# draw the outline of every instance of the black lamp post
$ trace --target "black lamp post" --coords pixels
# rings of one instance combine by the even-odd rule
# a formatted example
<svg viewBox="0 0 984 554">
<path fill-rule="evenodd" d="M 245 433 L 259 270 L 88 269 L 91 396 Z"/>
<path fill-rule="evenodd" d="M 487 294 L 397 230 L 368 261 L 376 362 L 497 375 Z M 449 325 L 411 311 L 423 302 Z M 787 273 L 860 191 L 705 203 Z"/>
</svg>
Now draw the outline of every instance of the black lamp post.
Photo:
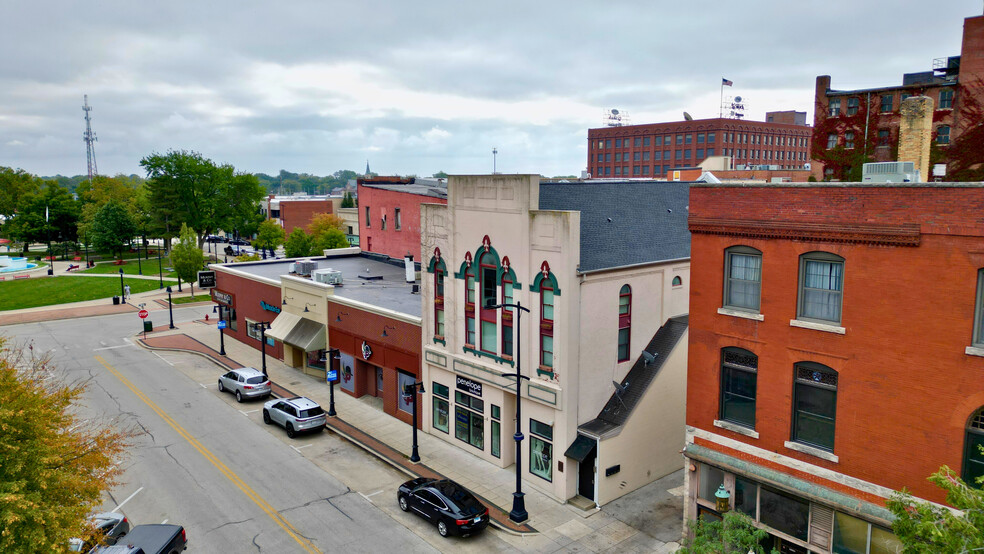
<svg viewBox="0 0 984 554">
<path fill-rule="evenodd" d="M 223 318 L 223 310 L 224 306 L 219 303 L 216 307 L 218 311 L 219 319 L 218 325 L 219 329 L 220 337 L 220 350 L 219 354 L 223 356 L 227 354 L 224 349 L 224 336 L 223 329 L 224 329 L 222 325 L 224 321 Z M 213 308 L 213 312 L 216 310 Z"/>
<path fill-rule="evenodd" d="M 412 430 L 412 452 L 409 460 L 414 463 L 420 462 L 420 457 L 418 452 L 417 429 L 417 389 L 419 388 L 420 395 L 425 393 L 424 384 L 421 382 L 416 382 L 411 384 L 405 385 L 403 391 L 405 395 L 412 395 L 412 417 L 413 421 Z"/>
<path fill-rule="evenodd" d="M 162 267 L 160 246 L 157 251 L 158 256 L 159 274 L 159 279 L 160 287 L 158 288 L 164 288 L 162 277 Z"/>
<path fill-rule="evenodd" d="M 119 272 L 121 283 L 121 297 L 123 300 L 123 304 L 126 301 L 124 283 L 124 270 L 120 267 Z"/>
<path fill-rule="evenodd" d="M 260 326 L 261 338 L 261 348 L 262 370 L 264 377 L 268 377 L 267 371 L 266 360 L 265 346 L 266 346 L 265 334 L 265 330 L 270 329 L 271 323 L 269 322 L 259 322 L 258 325 Z"/>
<path fill-rule="evenodd" d="M 170 286 L 168 286 L 166 291 L 168 295 L 170 324 L 169 327 L 170 329 L 174 329 L 175 327 L 173 323 L 173 318 L 172 301 L 171 297 L 172 291 Z"/>
<path fill-rule="evenodd" d="M 138 274 L 142 276 L 142 268 L 140 250 L 140 245 L 138 244 L 137 252 L 138 268 Z"/>
<path fill-rule="evenodd" d="M 514 494 L 513 508 L 509 515 L 511 520 L 518 523 L 522 523 L 528 519 L 528 513 L 525 508 L 524 494 L 522 490 L 522 465 L 521 461 L 522 449 L 521 444 L 524 438 L 521 429 L 522 420 L 521 415 L 521 383 L 523 379 L 529 380 L 530 378 L 521 374 L 521 316 L 522 312 L 530 313 L 530 309 L 523 307 L 519 301 L 515 303 L 506 303 L 495 305 L 490 303 L 485 306 L 489 309 L 512 308 L 516 309 L 516 330 L 515 334 L 516 372 L 502 375 L 504 377 L 516 377 L 516 430 L 514 436 L 516 444 L 516 490 Z"/>
<path fill-rule="evenodd" d="M 327 413 L 328 417 L 334 417 L 338 414 L 335 409 L 334 394 L 334 385 L 338 378 L 339 371 L 336 371 L 336 379 L 329 380 L 330 392 L 330 396 L 329 409 Z M 330 348 L 328 351 L 328 357 L 321 360 L 327 363 L 326 368 L 326 372 L 334 367 L 334 360 L 340 360 L 340 350 L 336 348 Z"/>
<path fill-rule="evenodd" d="M 90 264 L 89 259 L 88 246 L 87 237 L 87 233 L 83 233 L 83 240 L 85 249 L 86 257 L 86 268 L 89 268 Z"/>
</svg>

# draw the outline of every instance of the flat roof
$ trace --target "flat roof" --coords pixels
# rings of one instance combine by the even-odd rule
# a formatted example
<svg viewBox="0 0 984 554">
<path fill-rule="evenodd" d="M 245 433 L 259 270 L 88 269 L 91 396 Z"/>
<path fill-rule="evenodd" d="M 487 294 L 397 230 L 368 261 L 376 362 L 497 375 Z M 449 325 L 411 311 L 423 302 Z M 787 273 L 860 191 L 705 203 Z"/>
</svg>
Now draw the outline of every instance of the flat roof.
<svg viewBox="0 0 984 554">
<path fill-rule="evenodd" d="M 777 183 L 767 183 L 751 181 L 730 181 L 719 183 L 695 182 L 690 185 L 695 188 L 733 188 L 750 187 L 773 188 L 843 188 L 847 187 L 858 188 L 984 188 L 984 182 L 911 182 L 889 183 L 863 182 L 799 182 Z"/>
<path fill-rule="evenodd" d="M 350 255 L 338 257 L 295 258 L 273 262 L 262 262 L 223 264 L 218 265 L 253 275 L 279 281 L 281 276 L 290 274 L 290 265 L 295 262 L 309 260 L 317 264 L 317 269 L 334 269 L 342 272 L 343 286 L 335 286 L 334 297 L 348 299 L 387 309 L 416 317 L 422 317 L 422 304 L 421 295 L 412 293 L 412 283 L 406 282 L 404 265 L 381 261 L 360 255 Z M 364 279 L 367 275 L 378 279 Z"/>
</svg>

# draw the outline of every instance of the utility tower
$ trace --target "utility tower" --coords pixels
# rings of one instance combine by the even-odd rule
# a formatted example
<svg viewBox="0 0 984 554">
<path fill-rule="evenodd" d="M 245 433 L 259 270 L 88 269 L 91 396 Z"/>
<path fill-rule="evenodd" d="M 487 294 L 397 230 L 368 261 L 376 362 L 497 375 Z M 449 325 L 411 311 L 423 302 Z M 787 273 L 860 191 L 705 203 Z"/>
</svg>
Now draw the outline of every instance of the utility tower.
<svg viewBox="0 0 984 554">
<path fill-rule="evenodd" d="M 97 140 L 96 134 L 91 130 L 91 123 L 90 112 L 92 108 L 88 104 L 87 95 L 84 95 L 84 101 L 83 110 L 85 114 L 86 128 L 83 137 L 86 144 L 87 150 L 88 179 L 90 184 L 94 176 L 98 175 L 98 172 L 94 148 L 94 144 Z"/>
</svg>

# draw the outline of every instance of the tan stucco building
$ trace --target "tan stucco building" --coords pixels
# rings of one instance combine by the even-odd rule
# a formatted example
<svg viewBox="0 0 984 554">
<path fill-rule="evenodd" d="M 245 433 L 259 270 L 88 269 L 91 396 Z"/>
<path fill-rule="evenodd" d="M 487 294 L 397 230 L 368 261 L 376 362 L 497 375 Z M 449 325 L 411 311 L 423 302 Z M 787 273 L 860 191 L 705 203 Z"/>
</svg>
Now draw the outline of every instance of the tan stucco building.
<svg viewBox="0 0 984 554">
<path fill-rule="evenodd" d="M 563 502 L 578 495 L 599 506 L 680 468 L 684 435 L 690 240 L 687 228 L 688 184 L 650 181 L 573 183 L 542 182 L 534 175 L 450 176 L 447 205 L 422 205 L 422 378 L 428 389 L 422 429 L 504 468 L 515 464 L 516 379 L 506 374 L 522 373 L 521 459 L 524 482 Z M 518 304 L 525 309 L 489 308 L 489 304 Z"/>
</svg>

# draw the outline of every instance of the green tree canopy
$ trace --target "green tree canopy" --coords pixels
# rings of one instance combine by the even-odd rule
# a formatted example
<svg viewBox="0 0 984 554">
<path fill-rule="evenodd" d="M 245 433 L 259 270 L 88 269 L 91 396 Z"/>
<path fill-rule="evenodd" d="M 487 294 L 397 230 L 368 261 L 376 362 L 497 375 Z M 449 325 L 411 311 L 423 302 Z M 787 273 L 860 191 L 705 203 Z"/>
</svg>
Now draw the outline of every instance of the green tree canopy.
<svg viewBox="0 0 984 554">
<path fill-rule="evenodd" d="M 340 205 L 341 208 L 355 208 L 355 202 L 351 192 L 347 191 L 344 194 L 342 201 Z"/>
<path fill-rule="evenodd" d="M 34 176 L 20 169 L 15 170 L 11 168 L 0 166 L 0 218 L 12 218 L 21 207 L 20 203 L 25 196 L 38 190 L 39 182 Z"/>
<path fill-rule="evenodd" d="M 30 242 L 56 242 L 76 240 L 79 211 L 77 203 L 68 191 L 53 181 L 46 181 L 38 188 L 25 194 L 20 198 L 17 214 L 5 225 L 5 229 L 13 238 L 24 241 L 24 252 L 26 252 Z"/>
<path fill-rule="evenodd" d="M 691 521 L 688 526 L 692 536 L 685 539 L 682 548 L 676 551 L 681 554 L 743 554 L 748 553 L 765 554 L 765 550 L 759 543 L 768 536 L 768 532 L 755 526 L 749 517 L 735 510 L 724 513 L 722 521 L 717 521 L 701 516 L 696 522 Z M 771 554 L 779 554 L 774 549 Z"/>
<path fill-rule="evenodd" d="M 120 459 L 133 435 L 131 431 L 106 422 L 82 418 L 74 407 L 81 399 L 85 386 L 77 383 L 66 385 L 46 355 L 39 356 L 33 347 L 14 348 L 4 337 L 0 337 L 0 530 L 0 552 L 64 552 L 70 538 L 85 536 L 87 515 L 101 502 L 102 494 L 115 485 L 123 467 Z"/>
<path fill-rule="evenodd" d="M 435 173 L 433 175 L 434 178 L 441 178 L 445 179 L 448 178 L 448 174 L 442 170 Z"/>
<path fill-rule="evenodd" d="M 321 255 L 323 250 L 341 248 L 345 248 L 350 246 L 344 233 L 340 230 L 336 228 L 330 228 L 322 232 L 312 238 L 312 246 L 311 255 Z"/>
<path fill-rule="evenodd" d="M 285 254 L 287 258 L 292 258 L 308 256 L 312 252 L 311 239 L 303 229 L 299 227 L 294 229 L 285 241 Z"/>
<path fill-rule="evenodd" d="M 121 259 L 123 250 L 131 241 L 137 232 L 137 227 L 129 211 L 119 201 L 111 200 L 100 208 L 94 216 L 91 226 L 91 239 L 97 248 L 109 250 L 117 254 Z"/>
<path fill-rule="evenodd" d="M 170 255 L 171 264 L 180 278 L 191 285 L 192 296 L 194 296 L 194 283 L 197 279 L 197 272 L 204 267 L 204 254 L 197 241 L 197 236 L 194 229 L 189 228 L 186 224 L 182 224 L 178 243 L 173 246 Z"/>
<path fill-rule="evenodd" d="M 253 245 L 258 248 L 265 249 L 274 250 L 279 246 L 284 243 L 285 237 L 285 231 L 278 223 L 273 220 L 265 220 L 259 226 L 257 234 L 257 238 L 253 241 Z"/>
<path fill-rule="evenodd" d="M 932 554 L 947 552 L 964 553 L 984 551 L 984 491 L 979 486 L 984 483 L 984 478 L 978 480 L 978 487 L 970 487 L 945 465 L 928 479 L 946 492 L 946 503 L 963 512 L 958 514 L 946 508 L 918 501 L 905 490 L 895 493 L 886 505 L 896 518 L 892 527 L 894 533 L 903 544 L 907 553 Z"/>
</svg>

